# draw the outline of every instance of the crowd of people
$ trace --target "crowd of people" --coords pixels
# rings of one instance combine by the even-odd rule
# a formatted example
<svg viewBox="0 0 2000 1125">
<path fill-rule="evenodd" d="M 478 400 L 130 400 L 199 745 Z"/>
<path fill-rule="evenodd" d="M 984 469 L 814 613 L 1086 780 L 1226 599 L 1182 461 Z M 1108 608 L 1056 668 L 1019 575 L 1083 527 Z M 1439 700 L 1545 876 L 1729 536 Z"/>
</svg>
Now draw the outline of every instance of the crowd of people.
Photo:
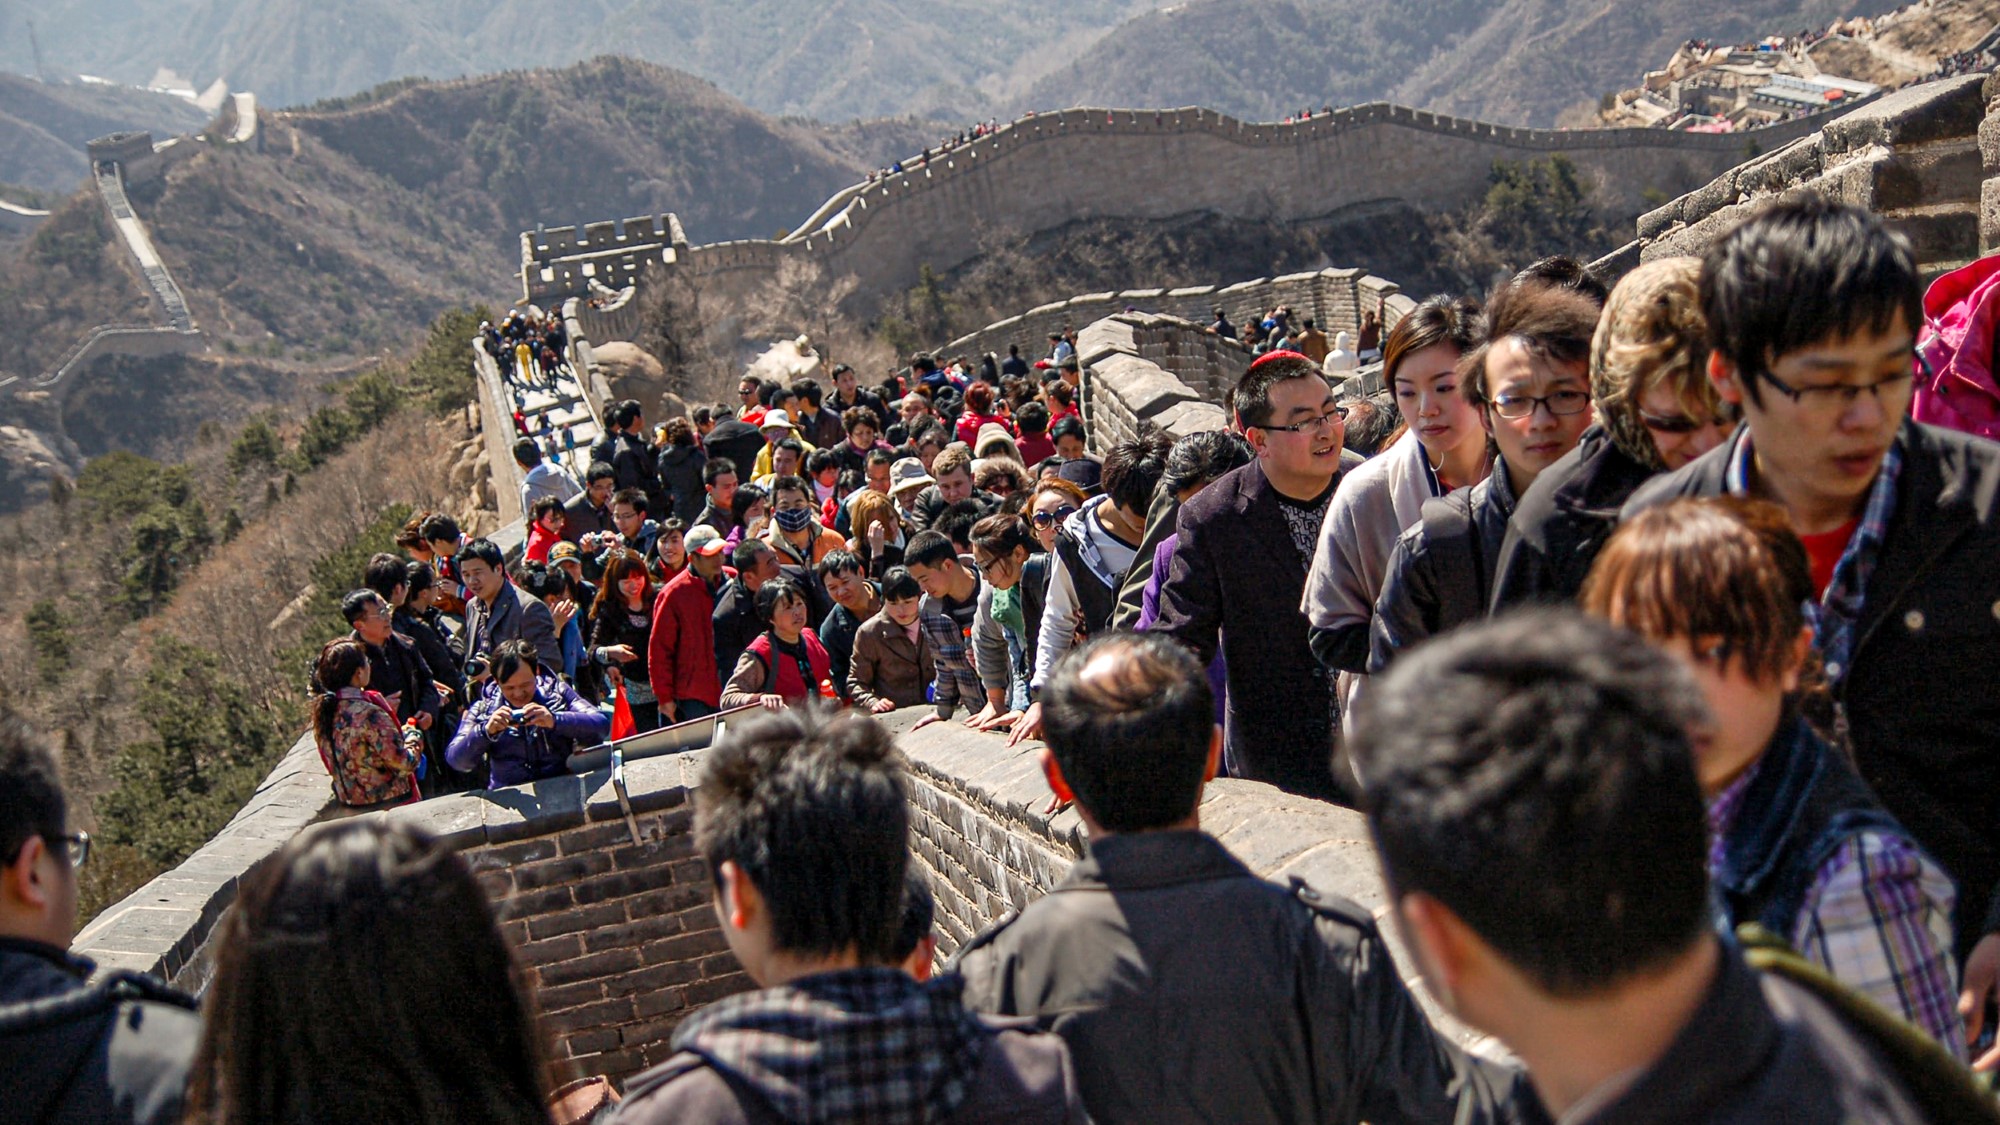
<svg viewBox="0 0 2000 1125">
<path fill-rule="evenodd" d="M 629 1081 L 612 1121 L 2000 1122 L 1971 1068 L 1993 1069 L 2000 950 L 2000 443 L 1912 420 L 1922 288 L 1909 246 L 1869 212 L 1809 197 L 1767 204 L 1695 258 L 1650 261 L 1609 288 L 1570 259 L 1539 261 L 1483 298 L 1433 296 L 1382 332 L 1383 396 L 1349 400 L 1308 352 L 1267 347 L 1229 394 L 1230 427 L 1173 440 L 1151 431 L 1087 452 L 1074 351 L 1045 368 L 916 358 L 906 375 L 867 389 L 837 366 L 830 384 L 743 381 L 738 401 L 647 431 L 639 403 L 620 403 L 579 492 L 537 498 L 523 561 L 427 512 L 368 567 L 314 669 L 314 732 L 342 803 L 369 808 L 559 774 L 576 747 L 733 707 L 756 708 L 706 760 L 693 827 L 729 946 L 758 989 L 714 1003 L 676 1028 L 674 1057 Z M 9 723 L 0 737 L 0 1003 L 59 994 L 152 1069 L 16 1068 L 24 1105 L 62 1070 L 89 1105 L 176 1105 L 184 1082 L 198 1120 L 424 1119 L 547 1120 L 532 1009 L 466 864 L 427 836 L 362 818 L 310 829 L 245 881 L 200 1019 L 156 984 L 107 994 L 65 953 L 87 838 L 70 830 L 48 753 Z M 1050 892 L 971 939 L 933 979 L 930 903 L 911 854 L 907 783 L 880 715 L 906 707 L 1014 742 L 1039 737 L 1052 810 L 1074 804 L 1090 849 Z M 1365 812 L 1402 942 L 1441 1007 L 1508 1049 L 1504 1061 L 1460 1050 L 1417 1006 L 1368 911 L 1333 894 L 1259 879 L 1201 827 L 1203 785 L 1226 774 Z M 344 945 L 422 959 L 387 993 L 315 987 Z M 25 1041 L 33 1059 L 82 1050 L 75 1033 Z M 114 1036 L 134 1008 L 154 1013 L 146 1035 Z M 1287 311 L 1257 330 L 1296 346 Z M 348 1052 L 379 1023 L 391 1040 Z"/>
</svg>

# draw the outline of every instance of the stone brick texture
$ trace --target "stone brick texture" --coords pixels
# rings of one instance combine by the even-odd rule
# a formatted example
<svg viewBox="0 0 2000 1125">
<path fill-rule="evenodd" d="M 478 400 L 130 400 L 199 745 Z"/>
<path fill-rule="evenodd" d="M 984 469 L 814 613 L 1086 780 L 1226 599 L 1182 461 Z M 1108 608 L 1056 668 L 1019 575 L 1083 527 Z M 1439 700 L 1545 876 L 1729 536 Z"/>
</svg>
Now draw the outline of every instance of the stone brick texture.
<svg viewBox="0 0 2000 1125">
<path fill-rule="evenodd" d="M 558 1074 L 567 1077 L 606 1073 L 619 1081 L 668 1057 L 673 1030 L 684 1017 L 710 1000 L 752 987 L 729 952 L 711 902 L 711 884 L 705 863 L 696 856 L 691 833 L 691 808 L 679 790 L 662 810 L 636 817 L 638 844 L 623 818 L 592 821 L 545 836 L 469 848 L 465 853 L 494 904 L 504 932 L 515 945 L 538 1003 Z"/>
</svg>

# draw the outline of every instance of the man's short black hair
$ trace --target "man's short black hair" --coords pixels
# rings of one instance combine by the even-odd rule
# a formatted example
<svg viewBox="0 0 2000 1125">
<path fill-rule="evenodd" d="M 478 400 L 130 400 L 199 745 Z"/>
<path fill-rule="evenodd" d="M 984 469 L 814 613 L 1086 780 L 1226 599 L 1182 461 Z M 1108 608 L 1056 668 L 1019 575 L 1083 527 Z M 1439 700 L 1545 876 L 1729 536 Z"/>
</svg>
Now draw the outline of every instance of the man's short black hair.
<svg viewBox="0 0 2000 1125">
<path fill-rule="evenodd" d="M 879 464 L 892 466 L 897 457 L 896 451 L 877 447 L 870 451 L 865 460 L 865 464 L 870 466 Z"/>
<path fill-rule="evenodd" d="M 787 436 L 772 444 L 773 453 L 779 450 L 786 450 L 803 460 L 805 453 L 804 443 L 795 436 Z"/>
<path fill-rule="evenodd" d="M 515 442 L 512 449 L 513 457 L 522 468 L 531 468 L 541 463 L 543 459 L 542 452 L 532 438 L 523 437 Z"/>
<path fill-rule="evenodd" d="M 433 513 L 425 518 L 419 526 L 419 535 L 426 541 L 437 541 L 456 542 L 461 536 L 461 530 L 457 522 L 450 516 L 440 513 Z"/>
<path fill-rule="evenodd" d="M 733 461 L 726 457 L 717 456 L 707 460 L 702 471 L 703 485 L 712 486 L 722 475 L 735 475 L 738 471 Z"/>
<path fill-rule="evenodd" d="M 1015 412 L 1016 426 L 1023 437 L 1038 435 L 1046 432 L 1049 422 L 1049 411 L 1041 402 L 1030 401 L 1022 404 Z"/>
<path fill-rule="evenodd" d="M 895 938 L 884 959 L 888 964 L 899 965 L 910 957 L 924 938 L 931 936 L 935 925 L 935 899 L 928 881 L 912 863 L 906 870 L 902 909 Z"/>
<path fill-rule="evenodd" d="M 1270 394 L 1274 386 L 1297 379 L 1324 377 L 1319 366 L 1302 357 L 1295 358 L 1284 355 L 1274 355 L 1254 361 L 1235 386 L 1233 402 L 1242 426 L 1246 428 L 1267 425 L 1273 421 Z"/>
<path fill-rule="evenodd" d="M 958 558 L 958 552 L 947 535 L 935 529 L 927 529 L 911 538 L 905 548 L 905 565 L 920 565 L 935 568 L 949 561 L 955 563 Z"/>
<path fill-rule="evenodd" d="M 12 865 L 29 838 L 39 836 L 58 854 L 67 854 L 56 838 L 65 834 L 67 827 L 66 801 L 57 764 L 45 741 L 26 719 L 10 707 L 0 706 L 0 864 Z"/>
<path fill-rule="evenodd" d="M 979 501 L 968 498 L 946 506 L 935 519 L 933 528 L 950 540 L 956 552 L 962 554 L 970 550 L 971 529 L 987 515 L 987 510 Z"/>
<path fill-rule="evenodd" d="M 607 413 L 607 420 L 617 429 L 623 429 L 642 416 L 642 406 L 637 400 L 627 399 L 615 404 Z"/>
<path fill-rule="evenodd" d="M 1149 509 L 1154 490 L 1165 471 L 1173 440 L 1162 431 L 1154 429 L 1140 435 L 1114 444 L 1104 457 L 1101 486 L 1114 504 L 1143 516 Z"/>
<path fill-rule="evenodd" d="M 1350 740 L 1364 783 L 1364 801 L 1391 894 L 1424 893 L 1446 906 L 1519 970 L 1551 994 L 1585 996 L 1682 955 L 1709 924 L 1704 807 L 1693 769 L 1688 730 L 1707 716 L 1703 694 L 1679 664 L 1636 635 L 1568 609 L 1518 613 L 1441 636 L 1404 657 L 1363 696 Z"/>
<path fill-rule="evenodd" d="M 1808 194 L 1763 207 L 1712 244 L 1704 256 L 1700 279 L 1700 298 L 1712 349 L 1730 361 L 1740 373 L 1739 383 L 1753 402 L 1762 403 L 1759 373 L 1786 355 L 1825 340 L 1851 336 L 1863 330 L 1882 336 L 1899 321 L 1913 335 L 1922 325 L 1923 284 L 1908 242 L 1871 211 Z"/>
<path fill-rule="evenodd" d="M 407 584 L 406 560 L 397 555 L 384 552 L 373 555 L 364 569 L 363 586 L 379 594 L 386 600 L 394 602 L 393 596 L 396 588 Z"/>
<path fill-rule="evenodd" d="M 480 538 L 467 543 L 459 553 L 458 560 L 461 564 L 466 561 L 475 560 L 483 562 L 497 572 L 504 574 L 505 556 L 501 548 L 490 539 Z"/>
<path fill-rule="evenodd" d="M 863 573 L 867 567 L 854 552 L 844 549 L 837 549 L 828 552 L 815 566 L 815 571 L 821 578 L 842 573 Z"/>
<path fill-rule="evenodd" d="M 1255 458 L 1246 441 L 1239 435 L 1227 430 L 1207 430 L 1189 434 L 1175 441 L 1166 459 L 1166 470 L 1160 481 L 1175 494 L 1185 489 L 1210 482 L 1235 469 L 1248 464 Z"/>
<path fill-rule="evenodd" d="M 341 599 L 340 608 L 343 619 L 351 626 L 357 623 L 370 607 L 379 604 L 384 606 L 385 614 L 388 609 L 385 597 L 371 589 L 365 587 L 350 591 Z"/>
<path fill-rule="evenodd" d="M 731 564 L 741 573 L 755 568 L 757 558 L 760 553 L 771 549 L 762 539 L 745 538 L 730 550 Z"/>
<path fill-rule="evenodd" d="M 807 403 L 816 411 L 822 406 L 822 390 L 816 381 L 809 378 L 795 380 L 790 387 L 791 394 Z"/>
<path fill-rule="evenodd" d="M 1162 828 L 1184 820 L 1196 809 L 1205 779 L 1214 726 L 1214 698 L 1204 669 L 1187 648 L 1158 633 L 1115 633 L 1092 640 L 1060 661 L 1041 695 L 1044 737 L 1078 803 L 1107 831 L 1126 832 Z M 1100 655 L 1092 675 L 1085 674 Z"/>
<path fill-rule="evenodd" d="M 854 949 L 870 959 L 895 946 L 904 906 L 909 831 L 906 786 L 889 732 L 871 718 L 848 711 L 828 715 L 810 707 L 753 717 L 731 726 L 722 742 L 708 755 L 696 797 L 694 834 L 697 848 L 717 878 L 724 861 L 736 864 L 770 909 L 776 948 L 793 954 L 826 955 Z"/>
<path fill-rule="evenodd" d="M 1571 291 L 1590 299 L 1601 309 L 1608 300 L 1609 291 L 1605 284 L 1582 262 L 1566 255 L 1553 255 L 1539 259 L 1515 274 L 1512 280 L 1517 283 L 1536 282 Z"/>
<path fill-rule="evenodd" d="M 644 492 L 637 488 L 627 488 L 614 493 L 610 501 L 611 505 L 624 504 L 631 508 L 635 513 L 642 517 L 648 515 L 648 503 Z"/>
<path fill-rule="evenodd" d="M 611 464 L 601 461 L 593 461 L 588 466 L 585 473 L 585 482 L 586 486 L 601 480 L 611 479 L 615 480 L 616 470 Z"/>
<path fill-rule="evenodd" d="M 1055 423 L 1049 434 L 1052 442 L 1067 437 L 1072 437 L 1080 441 L 1087 441 L 1087 433 L 1081 419 L 1076 415 L 1069 413 Z"/>
</svg>

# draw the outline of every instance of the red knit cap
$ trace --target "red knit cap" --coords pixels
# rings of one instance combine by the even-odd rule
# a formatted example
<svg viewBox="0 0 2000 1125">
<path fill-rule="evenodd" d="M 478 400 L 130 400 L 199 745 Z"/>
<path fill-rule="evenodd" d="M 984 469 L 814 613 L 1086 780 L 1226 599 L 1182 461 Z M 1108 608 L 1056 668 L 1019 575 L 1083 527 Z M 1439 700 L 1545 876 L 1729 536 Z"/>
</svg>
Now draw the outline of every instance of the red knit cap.
<svg viewBox="0 0 2000 1125">
<path fill-rule="evenodd" d="M 1310 363 L 1314 362 L 1301 353 L 1293 350 L 1274 350 L 1259 357 L 1250 365 L 1250 369 L 1254 369 L 1265 362 L 1281 358 L 1295 359 Z"/>
</svg>

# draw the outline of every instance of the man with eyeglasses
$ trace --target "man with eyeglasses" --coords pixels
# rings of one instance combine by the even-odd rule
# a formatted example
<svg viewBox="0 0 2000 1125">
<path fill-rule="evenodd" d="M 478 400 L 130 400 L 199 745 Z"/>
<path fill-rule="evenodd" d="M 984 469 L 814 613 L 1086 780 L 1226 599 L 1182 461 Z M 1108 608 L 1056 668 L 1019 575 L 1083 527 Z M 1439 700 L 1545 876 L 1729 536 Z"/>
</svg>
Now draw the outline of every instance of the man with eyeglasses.
<svg viewBox="0 0 2000 1125">
<path fill-rule="evenodd" d="M 1321 521 L 1344 472 L 1362 459 L 1344 448 L 1343 412 L 1318 366 L 1296 352 L 1271 352 L 1255 361 L 1236 385 L 1233 402 L 1255 460 L 1222 476 L 1180 510 L 1177 543 L 1161 588 L 1156 628 L 1191 647 L 1205 666 L 1220 648 L 1227 666 L 1228 700 L 1226 730 L 1228 759 L 1243 777 L 1268 782 L 1292 792 L 1334 801 L 1345 797 L 1331 766 L 1337 722 L 1335 681 L 1310 652 L 1307 620 L 1299 608 Z"/>
<path fill-rule="evenodd" d="M 53 756 L 20 715 L 0 712 L 0 1059 L 0 1116 L 10 1121 L 53 1122 L 168 1123 L 180 1120 L 188 1071 L 200 1036 L 194 1001 L 152 978 L 123 970 L 104 974 L 93 983 L 94 963 L 66 952 L 77 930 L 78 870 L 90 854 L 88 835 L 68 829 L 66 802 Z"/>
<path fill-rule="evenodd" d="M 1624 515 L 1682 496 L 1749 495 L 1782 505 L 1807 548 L 1820 600 L 1810 608 L 1817 646 L 1860 772 L 1882 802 L 1959 883 L 1957 953 L 1966 961 L 1961 1006 L 1974 1039 L 1993 1018 L 1989 1009 L 2000 968 L 2000 734 L 2000 445 L 1909 420 L 1922 285 L 1909 245 L 1878 217 L 1858 208 L 1809 197 L 1770 205 L 1722 237 L 1705 255 L 1700 292 L 1713 349 L 1707 370 L 1722 399 L 1741 408 L 1745 424 L 1728 443 L 1637 492 Z M 1976 1065 L 1992 1067 L 2000 1055 L 1990 1050 Z"/>
<path fill-rule="evenodd" d="M 1493 589 L 1494 569 L 1518 502 L 1544 473 L 1574 450 L 1591 421 L 1588 358 L 1602 308 L 1585 292 L 1530 276 L 1517 276 L 1494 293 L 1486 308 L 1487 340 L 1463 358 L 1460 395 L 1475 410 L 1496 454 L 1486 479 L 1423 502 L 1418 521 L 1400 534 L 1387 562 L 1371 620 L 1368 673 L 1378 675 L 1405 649 L 1484 616 Z"/>
</svg>

